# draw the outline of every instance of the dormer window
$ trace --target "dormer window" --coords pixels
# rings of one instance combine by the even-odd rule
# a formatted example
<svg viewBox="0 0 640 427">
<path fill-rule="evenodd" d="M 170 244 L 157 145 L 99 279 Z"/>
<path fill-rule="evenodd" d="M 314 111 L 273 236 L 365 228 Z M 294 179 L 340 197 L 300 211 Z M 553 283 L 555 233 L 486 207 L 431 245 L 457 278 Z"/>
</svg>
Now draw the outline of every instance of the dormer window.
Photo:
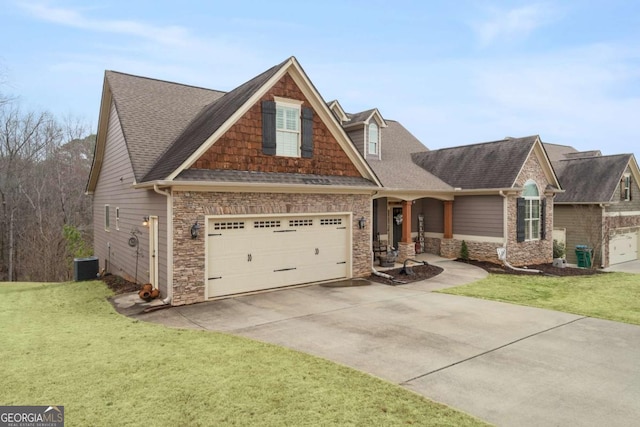
<svg viewBox="0 0 640 427">
<path fill-rule="evenodd" d="M 630 201 L 631 199 L 631 178 L 630 174 L 625 174 L 622 179 L 621 184 L 621 200 L 624 201 Z"/>
<path fill-rule="evenodd" d="M 368 153 L 377 155 L 379 148 L 379 126 L 375 123 L 370 123 L 368 127 L 368 141 L 369 139 L 368 148 Z"/>
</svg>

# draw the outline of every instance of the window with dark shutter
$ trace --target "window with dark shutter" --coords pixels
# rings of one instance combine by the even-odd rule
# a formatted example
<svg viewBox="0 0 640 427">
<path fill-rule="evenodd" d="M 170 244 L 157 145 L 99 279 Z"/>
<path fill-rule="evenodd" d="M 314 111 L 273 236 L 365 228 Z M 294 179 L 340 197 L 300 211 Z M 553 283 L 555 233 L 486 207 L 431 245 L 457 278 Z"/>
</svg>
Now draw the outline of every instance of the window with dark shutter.
<svg viewBox="0 0 640 427">
<path fill-rule="evenodd" d="M 262 134 L 263 140 L 262 142 L 263 154 L 268 155 L 276 155 L 276 105 L 275 101 L 262 101 Z"/>
<path fill-rule="evenodd" d="M 301 147 L 301 156 L 304 158 L 312 158 L 314 145 L 313 144 L 313 111 L 311 108 L 303 107 L 302 110 L 302 122 L 301 126 L 302 130 L 301 140 L 302 138 Z"/>
<path fill-rule="evenodd" d="M 526 213 L 525 208 L 526 204 L 524 198 L 517 198 L 516 203 L 517 201 L 517 216 L 516 223 L 517 221 L 516 238 L 517 242 L 524 242 L 525 238 L 525 219 Z"/>
</svg>

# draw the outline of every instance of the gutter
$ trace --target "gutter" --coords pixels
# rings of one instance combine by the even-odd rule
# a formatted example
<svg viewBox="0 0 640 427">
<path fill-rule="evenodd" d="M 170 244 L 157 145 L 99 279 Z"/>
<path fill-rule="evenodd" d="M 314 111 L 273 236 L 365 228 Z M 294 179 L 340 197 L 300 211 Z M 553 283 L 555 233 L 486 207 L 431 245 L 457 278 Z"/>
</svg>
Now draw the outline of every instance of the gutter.
<svg viewBox="0 0 640 427">
<path fill-rule="evenodd" d="M 305 192 L 303 190 L 313 190 L 316 192 L 331 194 L 336 194 L 347 193 L 352 194 L 355 192 L 363 194 L 372 194 L 380 190 L 381 187 L 375 186 L 345 186 L 329 185 L 295 184 L 259 183 L 219 182 L 213 184 L 209 181 L 166 181 L 155 181 L 132 185 L 136 189 L 152 189 L 162 195 L 162 190 L 154 190 L 159 187 L 171 187 L 175 189 L 196 189 L 193 191 L 224 191 L 228 192 L 232 191 L 239 192 Z"/>
</svg>

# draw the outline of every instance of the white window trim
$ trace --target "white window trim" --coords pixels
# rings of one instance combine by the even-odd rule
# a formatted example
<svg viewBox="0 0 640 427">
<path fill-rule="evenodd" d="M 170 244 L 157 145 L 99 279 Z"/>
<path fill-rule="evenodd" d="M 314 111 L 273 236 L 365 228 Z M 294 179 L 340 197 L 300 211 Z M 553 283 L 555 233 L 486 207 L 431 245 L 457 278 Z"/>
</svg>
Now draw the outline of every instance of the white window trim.
<svg viewBox="0 0 640 427">
<path fill-rule="evenodd" d="M 367 149 L 368 153 L 372 155 L 378 155 L 379 151 L 380 141 L 380 127 L 377 123 L 373 122 L 368 124 L 367 129 L 367 142 L 368 140 Z M 371 132 L 372 126 L 375 126 L 377 139 L 374 146 L 375 150 L 371 150 L 372 146 L 371 137 Z"/>
<path fill-rule="evenodd" d="M 277 114 L 278 108 L 288 108 L 297 110 L 297 131 L 294 131 L 286 129 L 281 129 L 277 127 L 277 119 L 276 122 L 276 156 L 287 157 L 301 157 L 302 117 L 301 119 L 302 108 L 301 108 L 303 101 L 293 100 L 276 97 L 274 97 L 276 104 L 276 118 Z M 283 133 L 296 134 L 297 138 L 296 145 L 296 154 L 294 155 L 283 154 L 279 153 L 279 148 L 282 149 L 282 142 L 279 142 L 278 134 L 282 132 Z"/>
<path fill-rule="evenodd" d="M 109 232 L 110 230 L 110 206 L 107 204 L 105 204 L 104 207 L 104 227 L 105 231 Z"/>
<path fill-rule="evenodd" d="M 115 227 L 118 232 L 120 229 L 119 223 L 120 221 L 120 209 L 121 208 L 117 207 L 115 209 Z"/>
</svg>

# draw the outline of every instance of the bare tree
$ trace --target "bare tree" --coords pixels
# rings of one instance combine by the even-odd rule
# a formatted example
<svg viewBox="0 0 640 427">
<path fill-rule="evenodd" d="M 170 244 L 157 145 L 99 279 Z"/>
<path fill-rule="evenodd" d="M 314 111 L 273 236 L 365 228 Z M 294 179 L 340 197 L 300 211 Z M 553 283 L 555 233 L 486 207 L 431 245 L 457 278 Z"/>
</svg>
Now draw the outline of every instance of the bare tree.
<svg viewBox="0 0 640 427">
<path fill-rule="evenodd" d="M 94 137 L 80 138 L 87 129 L 80 122 L 69 119 L 63 124 L 48 113 L 23 112 L 16 103 L 7 103 L 0 107 L 0 201 L 2 205 L 0 215 L 0 279 L 50 281 L 67 280 L 70 276 L 70 266 L 65 260 L 67 256 L 67 243 L 64 231 L 65 225 L 80 230 L 89 230 L 91 205 L 89 199 L 84 196 L 84 189 L 91 164 Z"/>
<path fill-rule="evenodd" d="M 593 268 L 602 263 L 601 256 L 604 241 L 603 238 L 607 231 L 603 228 L 605 223 L 602 213 L 602 209 L 596 205 L 574 205 L 575 213 L 575 221 L 578 228 L 576 233 L 579 237 L 591 250 L 591 263 L 590 267 Z"/>
</svg>

